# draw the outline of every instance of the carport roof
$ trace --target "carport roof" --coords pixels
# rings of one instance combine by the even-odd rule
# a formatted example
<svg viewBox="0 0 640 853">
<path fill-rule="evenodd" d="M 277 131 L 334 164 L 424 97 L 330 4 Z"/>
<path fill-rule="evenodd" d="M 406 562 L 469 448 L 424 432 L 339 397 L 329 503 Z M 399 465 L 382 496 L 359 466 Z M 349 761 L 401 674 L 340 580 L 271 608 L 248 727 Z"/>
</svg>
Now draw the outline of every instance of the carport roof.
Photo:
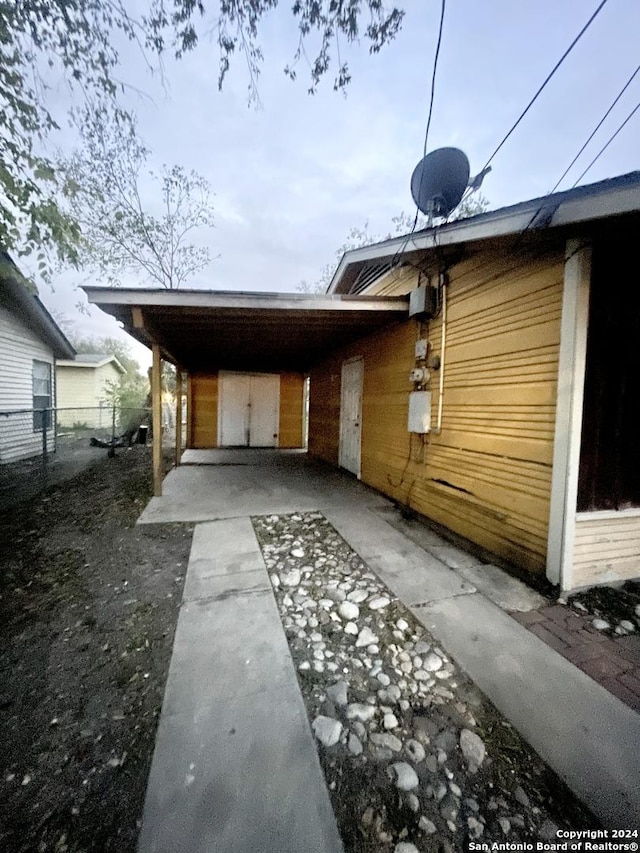
<svg viewBox="0 0 640 853">
<path fill-rule="evenodd" d="M 290 370 L 305 371 L 332 349 L 408 317 L 408 300 L 404 297 L 378 297 L 192 290 L 120 289 L 88 286 L 84 288 L 90 302 L 116 318 L 128 333 L 146 346 L 159 344 L 163 357 L 191 372 L 225 369 L 230 370 L 277 372 Z"/>
</svg>

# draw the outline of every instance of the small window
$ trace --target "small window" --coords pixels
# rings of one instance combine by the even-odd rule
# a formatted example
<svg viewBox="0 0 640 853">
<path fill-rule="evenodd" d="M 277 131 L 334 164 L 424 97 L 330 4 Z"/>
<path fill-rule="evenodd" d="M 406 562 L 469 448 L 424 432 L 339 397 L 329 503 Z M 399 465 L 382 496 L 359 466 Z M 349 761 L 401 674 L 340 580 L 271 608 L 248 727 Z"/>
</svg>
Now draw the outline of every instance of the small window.
<svg viewBox="0 0 640 853">
<path fill-rule="evenodd" d="M 33 402 L 33 427 L 34 431 L 41 431 L 45 425 L 48 429 L 51 424 L 52 386 L 51 377 L 51 363 L 34 360 L 32 370 Z"/>
</svg>

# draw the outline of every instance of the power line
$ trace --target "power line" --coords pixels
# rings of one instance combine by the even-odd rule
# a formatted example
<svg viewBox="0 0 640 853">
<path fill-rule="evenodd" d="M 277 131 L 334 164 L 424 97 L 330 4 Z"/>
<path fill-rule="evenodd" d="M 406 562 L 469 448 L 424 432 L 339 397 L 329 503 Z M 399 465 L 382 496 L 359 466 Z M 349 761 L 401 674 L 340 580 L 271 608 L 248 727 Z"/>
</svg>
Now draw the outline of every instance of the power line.
<svg viewBox="0 0 640 853">
<path fill-rule="evenodd" d="M 426 156 L 427 150 L 430 127 L 432 118 L 435 90 L 436 77 L 441 44 L 446 6 L 446 0 L 442 0 L 437 42 L 434 57 L 428 114 L 423 149 L 423 157 Z M 416 229 L 420 211 L 416 204 L 416 212 L 413 224 L 410 231 L 402 245 L 396 252 L 392 260 L 392 267 L 396 264 L 398 259 L 404 252 L 412 235 Z M 420 190 L 422 187 L 422 182 L 424 178 L 424 169 L 420 178 Z"/>
<path fill-rule="evenodd" d="M 493 152 L 485 164 L 482 171 L 488 166 L 524 118 L 537 99 L 568 56 L 609 0 L 602 0 L 596 9 L 547 76 L 527 105 Z"/>
<path fill-rule="evenodd" d="M 626 125 L 640 108 L 640 101 L 612 135 L 575 182 L 572 187 L 573 188 L 577 185 L 597 161 Z"/>
<path fill-rule="evenodd" d="M 632 74 L 602 117 L 587 139 L 549 193 L 555 192 L 558 187 L 575 164 L 619 101 L 623 94 L 640 71 L 640 64 Z"/>
</svg>

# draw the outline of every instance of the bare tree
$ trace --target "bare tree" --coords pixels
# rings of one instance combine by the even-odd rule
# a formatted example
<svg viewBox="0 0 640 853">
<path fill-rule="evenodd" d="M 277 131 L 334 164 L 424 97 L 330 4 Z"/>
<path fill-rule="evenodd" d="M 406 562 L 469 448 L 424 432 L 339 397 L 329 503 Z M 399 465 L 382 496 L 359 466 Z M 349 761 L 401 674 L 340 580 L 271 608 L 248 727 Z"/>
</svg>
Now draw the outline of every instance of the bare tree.
<svg viewBox="0 0 640 853">
<path fill-rule="evenodd" d="M 135 127 L 127 117 L 121 115 L 114 118 L 106 110 L 86 111 L 79 123 L 83 145 L 66 164 L 70 216 L 79 223 L 82 233 L 80 258 L 84 265 L 94 269 L 113 286 L 120 285 L 126 276 L 168 289 L 176 289 L 211 262 L 210 250 L 193 242 L 203 230 L 213 227 L 213 209 L 209 185 L 203 177 L 177 166 L 165 167 L 157 174 L 147 169 L 148 151 L 136 136 Z"/>
</svg>

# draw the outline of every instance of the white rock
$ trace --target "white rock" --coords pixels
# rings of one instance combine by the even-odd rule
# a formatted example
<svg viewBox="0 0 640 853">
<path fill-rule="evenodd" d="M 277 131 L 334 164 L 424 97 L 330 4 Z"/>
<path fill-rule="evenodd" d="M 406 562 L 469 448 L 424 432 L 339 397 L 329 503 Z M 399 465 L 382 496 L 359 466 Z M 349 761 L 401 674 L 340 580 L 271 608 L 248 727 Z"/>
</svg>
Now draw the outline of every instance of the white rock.
<svg viewBox="0 0 640 853">
<path fill-rule="evenodd" d="M 482 823 L 473 817 L 468 817 L 467 822 L 468 826 L 471 833 L 474 838 L 478 838 L 482 835 L 484 831 L 484 827 Z"/>
<path fill-rule="evenodd" d="M 480 737 L 476 734 L 467 729 L 463 729 L 460 735 L 460 747 L 468 766 L 469 772 L 475 774 L 484 761 L 486 750 L 484 743 Z"/>
<path fill-rule="evenodd" d="M 377 681 L 378 679 L 379 683 L 383 685 L 383 687 L 388 687 L 390 684 L 390 680 L 389 676 L 385 673 L 384 672 L 380 672 L 377 676 Z"/>
<path fill-rule="evenodd" d="M 305 552 L 301 549 L 297 548 L 290 551 L 290 555 L 296 558 L 301 558 L 305 556 Z"/>
<path fill-rule="evenodd" d="M 330 662 L 326 664 L 326 668 L 330 671 L 332 672 L 336 672 L 338 670 L 338 666 L 335 662 Z"/>
<path fill-rule="evenodd" d="M 390 603 L 390 599 L 384 596 L 380 596 L 373 599 L 368 602 L 368 608 L 375 611 L 386 608 Z"/>
<path fill-rule="evenodd" d="M 320 649 L 314 649 L 313 653 L 313 657 L 317 660 L 324 660 L 324 652 Z"/>
<path fill-rule="evenodd" d="M 435 824 L 424 816 L 421 816 L 418 826 L 425 834 L 430 835 L 434 834 L 437 830 Z"/>
<path fill-rule="evenodd" d="M 394 735 L 388 732 L 384 733 L 372 733 L 370 736 L 371 743 L 378 747 L 387 748 L 395 752 L 400 752 L 402 748 L 402 741 Z"/>
<path fill-rule="evenodd" d="M 399 723 L 396 717 L 393 713 L 386 713 L 383 718 L 383 726 L 385 730 L 393 729 L 398 727 Z"/>
<path fill-rule="evenodd" d="M 312 632 L 310 636 L 310 638 L 311 642 L 316 643 L 322 642 L 323 637 L 321 633 L 317 632 Z"/>
<path fill-rule="evenodd" d="M 368 593 L 364 590 L 360 589 L 356 589 L 347 594 L 347 600 L 354 603 L 358 604 L 364 602 L 368 596 Z"/>
<path fill-rule="evenodd" d="M 346 715 L 347 719 L 352 720 L 357 720 L 364 723 L 370 721 L 375 715 L 375 707 L 372 705 L 361 703 L 353 703 L 347 706 Z"/>
<path fill-rule="evenodd" d="M 415 645 L 414 651 L 415 649 L 416 654 L 421 655 L 428 653 L 431 649 L 431 645 L 423 640 L 419 640 Z"/>
<path fill-rule="evenodd" d="M 351 753 L 356 756 L 361 754 L 363 751 L 363 747 L 361 742 L 355 733 L 350 733 L 348 740 L 348 748 Z"/>
<path fill-rule="evenodd" d="M 312 724 L 312 728 L 317 739 L 326 747 L 330 747 L 338 743 L 342 730 L 342 725 L 339 721 L 332 718 L 320 715 L 316 717 Z"/>
<path fill-rule="evenodd" d="M 311 665 L 310 665 L 309 661 L 304 661 L 302 662 L 301 662 L 298 668 L 301 671 L 305 671 L 310 669 Z"/>
<path fill-rule="evenodd" d="M 276 588 L 276 589 L 280 587 L 280 580 L 279 576 L 275 573 L 274 573 L 270 575 L 271 582 L 274 588 Z"/>
<path fill-rule="evenodd" d="M 356 648 L 362 648 L 367 646 L 378 642 L 378 638 L 371 630 L 368 626 L 364 626 L 360 631 L 357 638 L 356 643 Z"/>
<path fill-rule="evenodd" d="M 630 632 L 634 631 L 635 627 L 633 623 L 628 620 L 622 620 L 619 624 L 622 628 L 629 632 Z"/>
<path fill-rule="evenodd" d="M 413 678 L 417 681 L 429 681 L 429 673 L 422 669 L 418 669 L 413 674 Z"/>
<path fill-rule="evenodd" d="M 355 636 L 358 634 L 358 629 L 357 625 L 353 622 L 347 622 L 344 628 L 344 633 Z"/>
<path fill-rule="evenodd" d="M 404 632 L 408 629 L 409 625 L 404 619 L 400 619 L 396 621 L 396 626 L 399 630 Z"/>
<path fill-rule="evenodd" d="M 411 673 L 412 669 L 413 669 L 412 664 L 410 661 L 403 661 L 400 666 L 401 671 L 406 674 L 407 674 Z"/>
<path fill-rule="evenodd" d="M 456 796 L 461 797 L 462 795 L 462 791 L 460 787 L 455 783 L 451 781 L 449 785 L 451 792 Z"/>
<path fill-rule="evenodd" d="M 378 654 L 379 652 L 379 647 L 375 644 L 370 644 L 367 648 L 366 650 L 368 654 L 372 656 Z"/>
<path fill-rule="evenodd" d="M 405 747 L 406 751 L 413 762 L 418 763 L 422 762 L 425 758 L 426 754 L 424 748 L 420 742 L 414 739 L 410 739 L 406 742 Z"/>
<path fill-rule="evenodd" d="M 611 627 L 609 623 L 604 620 L 599 618 L 594 618 L 591 623 L 593 627 L 600 631 L 609 629 Z"/>
<path fill-rule="evenodd" d="M 504 834 L 506 835 L 510 832 L 511 826 L 511 822 L 506 818 L 502 817 L 497 820 Z"/>
<path fill-rule="evenodd" d="M 433 653 L 429 653 L 423 661 L 423 669 L 429 672 L 434 672 L 440 669 L 443 665 L 443 661 L 439 656 L 432 652 Z"/>
<path fill-rule="evenodd" d="M 343 601 L 339 606 L 338 611 L 339 615 L 344 619 L 349 621 L 357 619 L 360 613 L 359 608 L 355 603 L 348 601 Z"/>
<path fill-rule="evenodd" d="M 394 853 L 419 853 L 418 848 L 413 844 L 409 842 L 399 842 L 394 849 Z"/>
<path fill-rule="evenodd" d="M 415 813 L 419 812 L 420 804 L 418 798 L 415 794 L 408 794 L 406 798 L 406 802 L 411 811 Z"/>
<path fill-rule="evenodd" d="M 419 787 L 419 779 L 415 771 L 410 765 L 405 762 L 396 762 L 388 767 L 388 772 L 395 781 L 396 787 L 404 791 L 409 791 Z"/>
<path fill-rule="evenodd" d="M 301 578 L 301 572 L 297 569 L 293 569 L 281 576 L 282 585 L 288 587 L 295 587 L 299 585 Z"/>
<path fill-rule="evenodd" d="M 314 670 L 319 673 L 324 672 L 325 666 L 324 667 L 324 662 L 319 660 L 314 660 L 313 665 Z"/>
<path fill-rule="evenodd" d="M 342 706 L 346 706 L 348 701 L 348 686 L 347 682 L 343 680 L 339 680 L 326 689 L 326 693 L 329 698 L 335 705 Z"/>
<path fill-rule="evenodd" d="M 326 597 L 336 602 L 341 602 L 345 600 L 345 591 L 336 587 L 326 589 Z"/>
</svg>

